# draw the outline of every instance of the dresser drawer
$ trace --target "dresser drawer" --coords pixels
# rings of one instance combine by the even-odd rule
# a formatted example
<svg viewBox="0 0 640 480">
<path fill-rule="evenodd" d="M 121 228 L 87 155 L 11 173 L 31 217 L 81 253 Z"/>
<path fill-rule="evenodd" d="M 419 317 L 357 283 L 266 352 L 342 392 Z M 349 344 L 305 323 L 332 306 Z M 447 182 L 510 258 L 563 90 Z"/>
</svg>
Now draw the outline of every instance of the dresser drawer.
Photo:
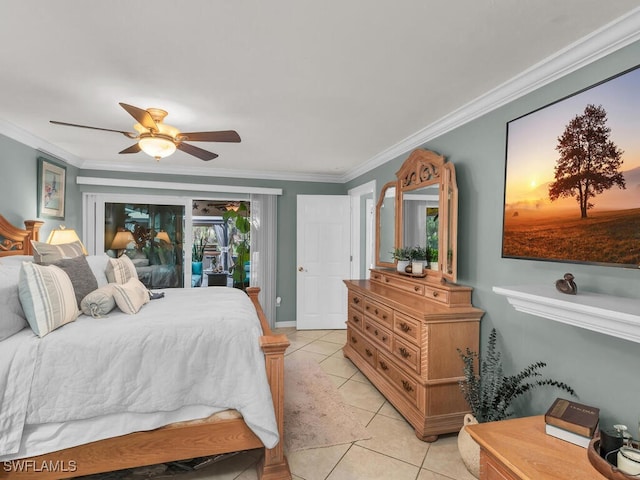
<svg viewBox="0 0 640 480">
<path fill-rule="evenodd" d="M 420 373 L 420 349 L 394 336 L 393 343 L 393 355 L 405 364 L 411 367 L 416 373 Z"/>
<path fill-rule="evenodd" d="M 403 372 L 387 357 L 383 353 L 378 352 L 377 362 L 376 367 L 379 372 L 407 398 L 415 405 L 417 402 L 417 382 Z"/>
<path fill-rule="evenodd" d="M 372 318 L 376 319 L 378 321 L 389 328 L 392 328 L 393 314 L 393 310 L 390 308 L 374 301 L 368 298 L 365 298 L 364 303 L 364 313 Z"/>
<path fill-rule="evenodd" d="M 364 297 L 357 293 L 352 290 L 348 290 L 348 307 L 359 311 L 363 310 L 364 301 Z"/>
<path fill-rule="evenodd" d="M 449 292 L 443 290 L 427 287 L 425 287 L 424 293 L 425 297 L 432 299 L 440 303 L 448 305 L 450 303 Z"/>
<path fill-rule="evenodd" d="M 358 354 L 374 367 L 376 366 L 376 348 L 368 341 L 361 335 L 353 329 L 349 328 L 347 333 L 348 335 L 348 342 L 351 347 L 356 350 Z"/>
<path fill-rule="evenodd" d="M 364 330 L 366 338 L 374 341 L 378 343 L 382 346 L 388 351 L 391 352 L 392 344 L 392 334 L 390 330 L 382 326 L 376 322 L 370 319 L 365 317 L 364 322 Z"/>
<path fill-rule="evenodd" d="M 353 328 L 358 330 L 362 330 L 364 321 L 364 314 L 360 311 L 357 310 L 351 306 L 349 306 L 348 311 L 348 321 Z"/>
<path fill-rule="evenodd" d="M 418 320 L 403 314 L 396 311 L 394 315 L 394 332 L 418 346 L 420 345 L 422 324 Z"/>
<path fill-rule="evenodd" d="M 423 295 L 424 293 L 425 286 L 421 284 L 416 283 L 401 277 L 393 276 L 389 275 L 385 275 L 381 280 L 382 283 L 389 286 L 418 295 Z"/>
</svg>

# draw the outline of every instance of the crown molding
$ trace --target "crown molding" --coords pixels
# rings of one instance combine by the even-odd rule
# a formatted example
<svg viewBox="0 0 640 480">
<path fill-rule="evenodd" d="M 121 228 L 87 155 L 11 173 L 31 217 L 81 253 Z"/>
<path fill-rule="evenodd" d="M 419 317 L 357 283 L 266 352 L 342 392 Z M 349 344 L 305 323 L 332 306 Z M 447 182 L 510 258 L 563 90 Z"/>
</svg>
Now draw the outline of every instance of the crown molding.
<svg viewBox="0 0 640 480">
<path fill-rule="evenodd" d="M 312 174 L 285 172 L 276 172 L 244 170 L 202 167 L 197 167 L 163 163 L 160 167 L 156 163 L 147 165 L 135 165 L 120 163 L 115 163 L 107 165 L 102 162 L 84 162 L 81 167 L 83 170 L 98 170 L 116 172 L 164 174 L 187 176 L 189 175 L 198 176 L 226 178 L 237 178 L 267 180 L 284 181 L 318 182 L 325 183 L 343 183 L 342 177 L 338 175 L 322 174 Z"/>
<path fill-rule="evenodd" d="M 640 39 L 640 7 L 639 7 L 557 52 L 495 88 L 448 114 L 431 124 L 378 154 L 366 162 L 352 169 L 343 176 L 343 182 L 350 181 L 379 166 L 423 145 L 427 142 L 494 110 L 616 51 Z"/>
</svg>

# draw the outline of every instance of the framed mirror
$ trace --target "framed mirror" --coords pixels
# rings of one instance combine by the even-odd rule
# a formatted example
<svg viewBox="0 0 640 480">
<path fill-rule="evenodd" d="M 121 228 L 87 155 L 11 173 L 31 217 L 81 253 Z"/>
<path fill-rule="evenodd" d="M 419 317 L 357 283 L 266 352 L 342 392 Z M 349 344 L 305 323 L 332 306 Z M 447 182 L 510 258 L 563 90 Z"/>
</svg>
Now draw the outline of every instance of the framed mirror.
<svg viewBox="0 0 640 480">
<path fill-rule="evenodd" d="M 387 183 L 383 186 L 376 208 L 376 264 L 380 266 L 391 267 L 395 267 L 395 261 L 393 255 L 396 243 L 395 227 L 396 223 L 396 200 L 397 196 L 396 181 Z"/>
<path fill-rule="evenodd" d="M 428 150 L 418 149 L 413 151 L 396 174 L 397 180 L 386 184 L 382 189 L 377 209 L 376 252 L 377 265 L 383 267 L 393 267 L 397 264 L 393 256 L 393 249 L 420 247 L 428 251 L 429 261 L 427 277 L 436 281 L 445 279 L 455 283 L 457 276 L 457 189 L 454 165 L 446 162 L 444 157 Z M 391 209 L 394 212 L 394 227 L 391 229 Z M 395 194 L 394 202 L 395 208 L 391 208 L 391 194 Z M 388 246 L 393 237 L 393 246 Z"/>
</svg>

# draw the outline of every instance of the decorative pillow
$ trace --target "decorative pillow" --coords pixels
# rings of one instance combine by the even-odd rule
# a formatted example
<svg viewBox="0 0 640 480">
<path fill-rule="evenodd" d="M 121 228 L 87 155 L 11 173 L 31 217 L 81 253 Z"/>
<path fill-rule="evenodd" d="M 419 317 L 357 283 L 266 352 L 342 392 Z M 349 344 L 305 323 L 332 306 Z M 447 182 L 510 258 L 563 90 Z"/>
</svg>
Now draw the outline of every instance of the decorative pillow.
<svg viewBox="0 0 640 480">
<path fill-rule="evenodd" d="M 70 279 L 73 286 L 78 307 L 85 296 L 98 288 L 97 280 L 87 261 L 86 257 L 83 255 L 73 258 L 59 260 L 51 264 L 59 267 L 66 272 Z"/>
<path fill-rule="evenodd" d="M 27 261 L 28 262 L 33 262 L 33 256 L 29 255 L 11 255 L 4 257 L 0 257 L 0 265 L 7 265 L 16 266 L 20 268 L 23 262 Z"/>
<path fill-rule="evenodd" d="M 134 265 L 129 257 L 125 255 L 118 258 L 109 258 L 105 272 L 109 283 L 124 284 L 132 278 L 137 279 L 137 273 Z"/>
<path fill-rule="evenodd" d="M 96 279 L 99 288 L 107 285 L 109 282 L 106 275 L 106 270 L 108 262 L 110 258 L 106 253 L 101 255 L 89 255 L 86 257 L 89 265 Z"/>
<path fill-rule="evenodd" d="M 115 308 L 116 304 L 113 292 L 113 284 L 108 284 L 90 293 L 83 298 L 80 305 L 82 312 L 95 318 L 99 318 L 109 313 Z"/>
<path fill-rule="evenodd" d="M 120 310 L 128 314 L 134 314 L 138 312 L 142 306 L 150 301 L 149 290 L 136 278 L 132 278 L 124 284 L 111 284 L 113 289 L 113 294 L 116 303 Z"/>
<path fill-rule="evenodd" d="M 42 337 L 65 324 L 74 321 L 79 313 L 72 283 L 68 275 L 60 268 L 54 265 L 44 266 L 33 263 L 24 262 L 20 271 L 19 286 L 19 297 L 29 325 L 38 336 Z"/>
<path fill-rule="evenodd" d="M 13 335 L 28 326 L 27 320 L 19 300 L 19 290 L 18 288 L 21 265 L 6 265 L 3 263 L 0 267 L 0 341 L 1 341 Z"/>
<path fill-rule="evenodd" d="M 52 245 L 45 243 L 31 240 L 34 251 L 34 262 L 39 264 L 46 265 L 51 264 L 59 260 L 67 258 L 72 258 L 84 255 L 82 244 L 78 241 L 66 244 Z"/>
</svg>

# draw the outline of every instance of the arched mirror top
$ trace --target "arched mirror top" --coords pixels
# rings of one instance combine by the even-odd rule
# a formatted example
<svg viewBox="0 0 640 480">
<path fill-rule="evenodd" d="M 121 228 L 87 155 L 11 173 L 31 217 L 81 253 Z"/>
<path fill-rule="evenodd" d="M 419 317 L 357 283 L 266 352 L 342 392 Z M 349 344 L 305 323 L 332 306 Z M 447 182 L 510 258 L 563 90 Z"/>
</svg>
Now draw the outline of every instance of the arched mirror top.
<svg viewBox="0 0 640 480">
<path fill-rule="evenodd" d="M 377 265 L 383 267 L 393 267 L 397 265 L 396 258 L 390 252 L 403 250 L 407 251 L 421 249 L 428 257 L 426 275 L 429 280 L 439 281 L 444 280 L 455 282 L 457 277 L 457 191 L 454 165 L 445 161 L 445 157 L 429 150 L 417 149 L 412 152 L 396 174 L 397 181 L 386 184 L 381 193 L 377 211 L 376 251 Z M 392 249 L 388 249 L 388 243 L 391 236 L 387 211 L 383 212 L 381 207 L 391 188 L 395 189 L 395 224 L 393 229 L 394 245 Z"/>
</svg>

